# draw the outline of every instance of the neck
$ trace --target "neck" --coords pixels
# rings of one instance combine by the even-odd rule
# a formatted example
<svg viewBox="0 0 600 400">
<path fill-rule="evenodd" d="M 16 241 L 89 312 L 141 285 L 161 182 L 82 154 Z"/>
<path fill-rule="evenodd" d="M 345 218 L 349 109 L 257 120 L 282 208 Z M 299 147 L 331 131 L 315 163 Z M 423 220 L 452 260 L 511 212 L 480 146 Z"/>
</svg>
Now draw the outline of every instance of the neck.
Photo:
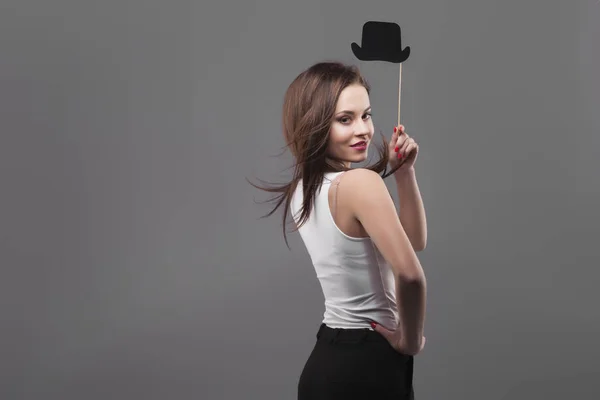
<svg viewBox="0 0 600 400">
<path fill-rule="evenodd" d="M 326 163 L 327 165 L 326 171 L 329 172 L 334 172 L 338 171 L 343 168 L 350 169 L 352 163 L 348 161 L 336 160 L 328 158 Z"/>
</svg>

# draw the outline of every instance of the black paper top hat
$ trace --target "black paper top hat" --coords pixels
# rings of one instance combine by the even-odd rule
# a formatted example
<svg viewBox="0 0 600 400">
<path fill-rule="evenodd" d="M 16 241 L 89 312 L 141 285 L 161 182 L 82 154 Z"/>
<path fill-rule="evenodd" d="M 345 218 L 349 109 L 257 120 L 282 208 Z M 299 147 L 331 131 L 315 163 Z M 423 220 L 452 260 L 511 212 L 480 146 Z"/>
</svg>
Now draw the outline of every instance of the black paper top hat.
<svg viewBox="0 0 600 400">
<path fill-rule="evenodd" d="M 362 40 L 361 47 L 356 43 L 351 44 L 352 50 L 354 54 L 359 60 L 366 61 L 385 61 L 395 63 L 402 63 L 409 57 L 410 51 L 410 47 L 401 48 L 401 33 L 400 26 L 395 23 L 375 21 L 370 21 L 363 24 Z"/>
</svg>

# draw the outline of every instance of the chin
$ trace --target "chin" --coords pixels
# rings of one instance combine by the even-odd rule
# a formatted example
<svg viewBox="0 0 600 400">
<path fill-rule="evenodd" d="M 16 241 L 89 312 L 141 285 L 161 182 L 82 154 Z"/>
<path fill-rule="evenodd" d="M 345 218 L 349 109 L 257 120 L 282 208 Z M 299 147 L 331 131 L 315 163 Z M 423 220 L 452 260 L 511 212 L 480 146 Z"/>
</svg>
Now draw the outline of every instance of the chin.
<svg viewBox="0 0 600 400">
<path fill-rule="evenodd" d="M 366 155 L 364 156 L 360 156 L 358 157 L 356 156 L 349 158 L 350 162 L 354 164 L 356 163 L 360 163 L 366 161 L 368 157 Z"/>
</svg>

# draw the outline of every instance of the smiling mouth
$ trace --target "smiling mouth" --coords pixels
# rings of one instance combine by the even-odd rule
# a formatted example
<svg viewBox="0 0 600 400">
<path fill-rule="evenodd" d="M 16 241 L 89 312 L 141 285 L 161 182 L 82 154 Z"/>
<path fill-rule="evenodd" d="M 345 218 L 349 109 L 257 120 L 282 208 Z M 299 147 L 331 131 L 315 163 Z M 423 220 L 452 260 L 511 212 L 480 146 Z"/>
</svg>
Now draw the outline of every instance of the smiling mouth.
<svg viewBox="0 0 600 400">
<path fill-rule="evenodd" d="M 356 147 L 365 146 L 366 144 L 366 142 L 364 141 L 360 141 L 362 142 L 359 142 L 353 145 L 350 146 L 352 147 Z"/>
</svg>

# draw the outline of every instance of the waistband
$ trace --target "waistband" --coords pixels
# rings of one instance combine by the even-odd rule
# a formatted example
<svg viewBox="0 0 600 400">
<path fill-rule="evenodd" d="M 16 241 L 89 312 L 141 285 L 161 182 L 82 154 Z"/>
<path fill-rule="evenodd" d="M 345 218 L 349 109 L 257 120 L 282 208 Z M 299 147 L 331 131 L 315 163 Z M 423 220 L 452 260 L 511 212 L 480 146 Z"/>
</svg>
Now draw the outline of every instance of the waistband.
<svg viewBox="0 0 600 400">
<path fill-rule="evenodd" d="M 320 326 L 316 336 L 318 341 L 325 341 L 331 343 L 349 343 L 372 342 L 383 342 L 387 343 L 387 340 L 379 333 L 367 328 L 359 329 L 352 329 L 332 328 L 323 323 Z"/>
</svg>

